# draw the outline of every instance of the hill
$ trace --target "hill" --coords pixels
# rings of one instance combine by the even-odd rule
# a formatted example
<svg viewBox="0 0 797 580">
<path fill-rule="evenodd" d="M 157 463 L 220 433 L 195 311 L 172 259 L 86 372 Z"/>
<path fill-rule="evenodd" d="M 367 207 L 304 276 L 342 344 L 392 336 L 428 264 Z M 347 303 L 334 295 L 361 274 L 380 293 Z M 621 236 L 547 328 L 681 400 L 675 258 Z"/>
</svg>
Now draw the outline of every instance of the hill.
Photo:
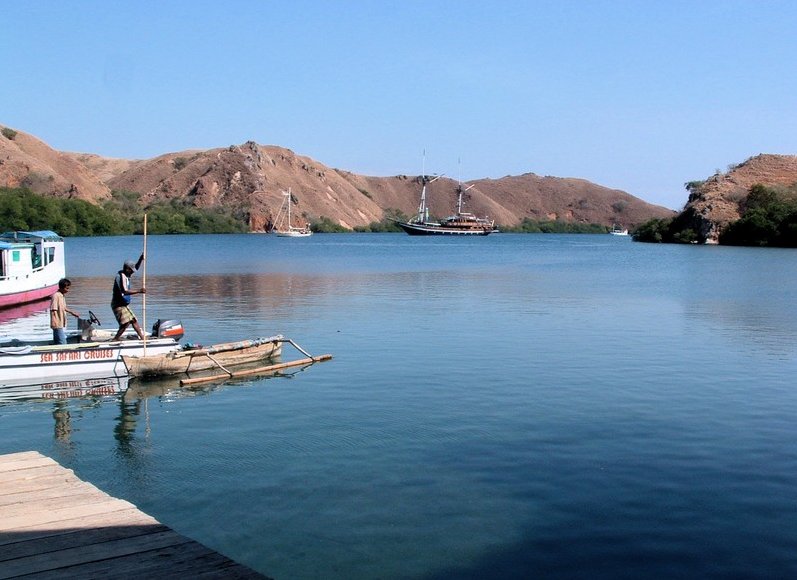
<svg viewBox="0 0 797 580">
<path fill-rule="evenodd" d="M 310 222 L 326 218 L 348 229 L 380 221 L 393 209 L 410 216 L 416 211 L 422 182 L 421 177 L 401 175 L 386 177 L 365 176 L 330 167 L 285 148 L 248 142 L 223 148 L 175 152 L 144 160 L 111 159 L 88 153 L 67 153 L 55 151 L 39 140 L 20 131 L 13 131 L 13 138 L 7 137 L 8 127 L 0 141 L 0 186 L 27 186 L 40 193 L 81 198 L 96 203 L 108 198 L 112 189 L 136 192 L 143 207 L 162 201 L 177 200 L 199 208 L 232 207 L 240 219 L 246 220 L 251 231 L 263 231 L 274 218 L 283 199 L 281 192 L 290 188 L 295 206 L 293 213 Z M 620 225 L 631 228 L 652 218 L 673 216 L 672 210 L 650 204 L 623 191 L 607 188 L 581 179 L 528 175 L 470 181 L 465 203 L 468 211 L 495 219 L 497 224 L 515 226 L 525 219 Z M 455 207 L 457 181 L 442 177 L 427 187 L 430 211 L 439 217 L 450 214 Z"/>
<path fill-rule="evenodd" d="M 705 180 L 689 183 L 690 195 L 683 212 L 675 219 L 680 230 L 691 229 L 696 233 L 698 242 L 712 244 L 717 243 L 723 230 L 743 216 L 748 196 L 752 187 L 758 185 L 775 188 L 788 188 L 797 184 L 797 156 L 791 155 L 759 154 L 737 165 L 733 166 L 725 173 L 717 173 Z"/>
<path fill-rule="evenodd" d="M 79 199 L 95 202 L 109 198 L 111 194 L 109 187 L 93 172 L 72 155 L 59 152 L 53 149 L 40 140 L 28 134 L 0 125 L 0 186 L 11 187 L 26 187 L 36 193 Z"/>
</svg>

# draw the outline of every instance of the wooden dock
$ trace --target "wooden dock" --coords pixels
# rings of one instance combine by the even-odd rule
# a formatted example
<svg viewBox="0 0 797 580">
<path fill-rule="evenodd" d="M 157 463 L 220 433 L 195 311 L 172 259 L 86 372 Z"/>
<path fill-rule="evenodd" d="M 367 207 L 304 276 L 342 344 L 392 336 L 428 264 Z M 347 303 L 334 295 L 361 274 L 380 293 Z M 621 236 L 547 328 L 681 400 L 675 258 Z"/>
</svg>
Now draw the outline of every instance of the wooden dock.
<svg viewBox="0 0 797 580">
<path fill-rule="evenodd" d="M 204 546 L 177 533 L 126 501 L 114 498 L 75 476 L 74 472 L 37 452 L 24 452 L 0 456 L 0 580 L 24 575 L 28 578 L 129 578 L 141 573 L 150 577 L 223 578 L 266 578 L 260 574 Z"/>
</svg>

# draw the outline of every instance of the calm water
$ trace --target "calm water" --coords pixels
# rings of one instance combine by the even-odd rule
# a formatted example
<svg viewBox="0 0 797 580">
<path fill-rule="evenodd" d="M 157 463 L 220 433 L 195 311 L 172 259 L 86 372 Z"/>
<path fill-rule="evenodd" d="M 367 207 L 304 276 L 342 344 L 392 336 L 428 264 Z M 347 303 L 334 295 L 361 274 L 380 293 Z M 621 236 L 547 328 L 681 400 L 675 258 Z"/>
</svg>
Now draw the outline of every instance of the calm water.
<svg viewBox="0 0 797 580">
<path fill-rule="evenodd" d="M 0 453 L 38 449 L 110 494 L 129 500 L 174 529 L 276 578 L 426 578 L 543 577 L 548 578 L 797 577 L 797 252 L 788 250 L 643 245 L 612 236 L 498 235 L 477 239 L 421 239 L 398 235 L 317 235 L 298 241 L 257 235 L 149 237 L 147 319 L 181 318 L 191 342 L 206 343 L 283 333 L 314 354 L 331 353 L 335 359 L 285 376 L 254 379 L 190 390 L 135 386 L 125 397 L 0 404 Z M 91 307 L 107 328 L 114 328 L 109 302 L 112 276 L 124 260 L 139 255 L 142 238 L 68 239 L 69 306 L 84 313 Z M 44 313 L 0 325 L 0 334 L 15 333 L 22 324 L 48 333 Z"/>
</svg>

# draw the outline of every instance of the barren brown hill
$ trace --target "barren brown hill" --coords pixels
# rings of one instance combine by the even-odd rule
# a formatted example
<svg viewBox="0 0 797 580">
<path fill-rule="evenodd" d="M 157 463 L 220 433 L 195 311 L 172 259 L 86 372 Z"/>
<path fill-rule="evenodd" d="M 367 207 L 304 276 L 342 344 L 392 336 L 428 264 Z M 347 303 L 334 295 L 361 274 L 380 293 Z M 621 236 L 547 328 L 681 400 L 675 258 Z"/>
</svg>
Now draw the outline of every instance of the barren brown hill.
<svg viewBox="0 0 797 580">
<path fill-rule="evenodd" d="M 0 186 L 9 187 L 17 187 L 24 186 L 37 193 L 73 198 L 94 202 L 110 197 L 110 189 L 93 173 L 84 165 L 69 155 L 56 151 L 38 139 L 26 133 L 0 125 L 2 133 L 0 137 Z"/>
<path fill-rule="evenodd" d="M 273 219 L 282 201 L 281 191 L 291 189 L 296 206 L 295 211 L 307 222 L 325 217 L 349 229 L 383 219 L 387 210 L 397 210 L 411 216 L 416 210 L 422 185 L 421 176 L 402 176 L 384 177 L 364 176 L 328 167 L 308 157 L 299 156 L 287 149 L 248 142 L 242 145 L 221 149 L 172 153 L 150 160 L 137 163 L 108 183 L 112 188 L 134 191 L 142 195 L 144 203 L 176 197 L 183 198 L 200 207 L 212 207 L 220 204 L 244 209 L 248 214 L 251 231 L 260 231 Z M 633 227 L 653 217 L 668 217 L 674 213 L 669 209 L 649 204 L 624 192 L 595 185 L 585 180 L 544 177 L 528 174 L 522 176 L 472 181 L 463 185 L 469 188 L 465 201 L 468 211 L 494 219 L 500 225 L 516 225 L 525 218 Z M 427 195 L 431 213 L 439 217 L 449 215 L 455 208 L 458 182 L 442 177 L 427 186 Z"/>
<path fill-rule="evenodd" d="M 308 221 L 326 217 L 348 228 L 380 220 L 383 214 L 382 208 L 364 192 L 358 190 L 339 173 L 307 157 L 298 156 L 288 149 L 272 146 L 260 146 L 252 141 L 242 145 L 206 151 L 191 151 L 169 154 L 138 163 L 108 182 L 111 187 L 140 193 L 144 204 L 175 198 L 183 199 L 198 207 L 206 208 L 220 206 L 234 208 L 247 216 L 251 231 L 262 231 L 275 216 L 283 200 L 282 192 L 290 189 L 296 206 L 293 212 Z"/>
<path fill-rule="evenodd" d="M 671 217 L 674 211 L 647 203 L 623 191 L 604 187 L 582 179 L 541 176 L 528 173 L 520 176 L 510 176 L 495 180 L 488 179 L 471 182 L 486 200 L 493 200 L 501 205 L 501 210 L 494 210 L 496 218 L 502 223 L 514 223 L 525 218 L 535 221 L 555 220 L 580 223 L 594 223 L 632 228 L 652 218 Z M 514 221 L 502 221 L 501 216 L 506 216 Z"/>
<path fill-rule="evenodd" d="M 687 203 L 679 219 L 697 233 L 699 241 L 706 243 L 716 243 L 723 228 L 732 222 L 740 219 L 742 205 L 753 185 L 763 185 L 772 187 L 797 185 L 797 156 L 791 155 L 759 154 L 732 168 L 726 173 L 717 173 L 701 183 L 695 183 Z"/>
<path fill-rule="evenodd" d="M 365 176 L 330 168 L 310 158 L 278 146 L 263 146 L 251 141 L 224 148 L 169 153 L 147 160 L 112 159 L 85 153 L 60 153 L 20 131 L 12 139 L 0 138 L 6 162 L 0 166 L 0 185 L 14 186 L 25 185 L 38 192 L 97 201 L 107 198 L 112 190 L 124 190 L 137 193 L 143 206 L 174 199 L 202 208 L 224 207 L 247 220 L 251 231 L 263 231 L 274 218 L 283 200 L 282 191 L 291 190 L 296 220 L 313 221 L 326 218 L 348 229 L 383 220 L 389 212 L 397 210 L 408 216 L 415 214 L 422 185 L 422 177 L 401 175 L 390 177 Z M 583 180 L 528 175 L 466 182 L 465 209 L 480 216 L 488 216 L 504 227 L 517 225 L 525 218 L 633 227 L 651 218 L 673 215 L 671 210 L 649 204 L 625 192 L 609 189 Z M 433 215 L 444 218 L 455 210 L 458 182 L 442 177 L 427 187 L 428 204 Z"/>
</svg>

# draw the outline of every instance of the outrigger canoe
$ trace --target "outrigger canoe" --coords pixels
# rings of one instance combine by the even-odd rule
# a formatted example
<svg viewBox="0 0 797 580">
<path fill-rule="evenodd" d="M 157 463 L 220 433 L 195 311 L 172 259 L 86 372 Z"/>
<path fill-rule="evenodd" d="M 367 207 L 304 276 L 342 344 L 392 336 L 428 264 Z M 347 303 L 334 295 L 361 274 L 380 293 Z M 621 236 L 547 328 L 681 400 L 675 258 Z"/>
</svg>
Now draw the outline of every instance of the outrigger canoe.
<svg viewBox="0 0 797 580">
<path fill-rule="evenodd" d="M 227 371 L 226 367 L 242 365 L 280 356 L 282 344 L 285 340 L 280 334 L 269 338 L 261 338 L 218 344 L 206 347 L 196 347 L 186 346 L 179 350 L 162 353 L 154 353 L 145 355 L 139 353 L 121 356 L 130 377 L 151 377 L 181 374 L 212 369 Z"/>
</svg>

